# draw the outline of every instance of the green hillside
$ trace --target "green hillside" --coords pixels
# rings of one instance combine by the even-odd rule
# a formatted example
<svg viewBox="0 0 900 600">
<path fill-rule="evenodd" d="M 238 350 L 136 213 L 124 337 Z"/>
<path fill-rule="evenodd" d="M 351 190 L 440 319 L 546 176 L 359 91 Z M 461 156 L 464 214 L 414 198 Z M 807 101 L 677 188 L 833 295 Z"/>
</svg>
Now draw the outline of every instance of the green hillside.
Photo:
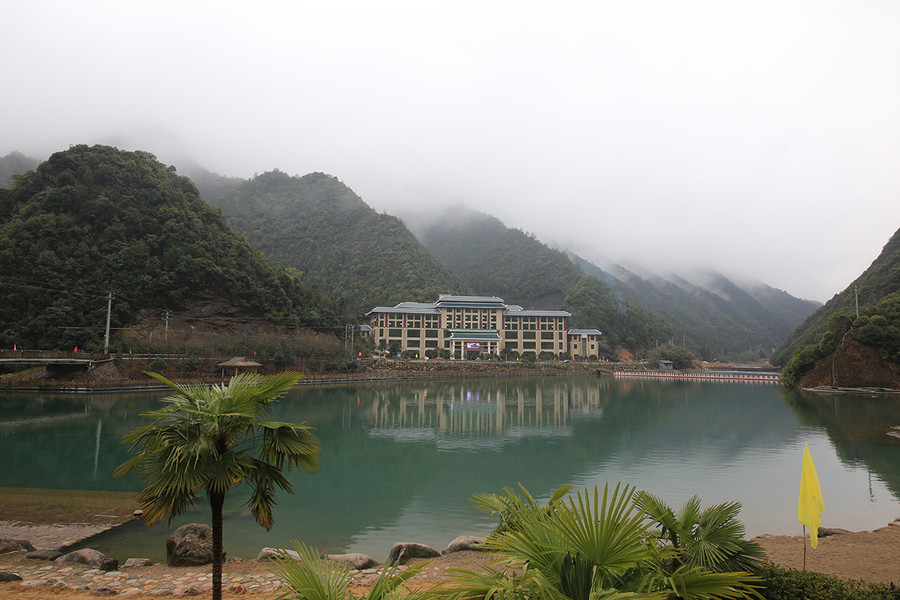
<svg viewBox="0 0 900 600">
<path fill-rule="evenodd" d="M 773 355 L 772 362 L 779 365 L 786 365 L 797 351 L 806 346 L 818 344 L 828 329 L 829 319 L 838 314 L 855 315 L 857 303 L 861 309 L 875 307 L 887 296 L 900 290 L 900 230 L 897 230 L 883 248 L 881 253 L 863 273 L 844 290 L 835 296 L 812 314 L 777 348 Z"/>
<path fill-rule="evenodd" d="M 320 173 L 294 177 L 276 170 L 259 175 L 212 200 L 239 231 L 275 263 L 300 270 L 306 282 L 341 300 L 357 314 L 363 314 L 378 305 L 393 305 L 402 301 L 433 301 L 442 293 L 464 294 L 471 292 L 470 286 L 435 259 L 396 217 L 377 213 L 349 188 L 335 177 Z"/>
<path fill-rule="evenodd" d="M 107 292 L 113 291 L 112 328 L 127 326 L 149 311 L 177 310 L 200 298 L 212 298 L 250 318 L 296 326 L 327 327 L 337 324 L 336 305 L 300 283 L 298 276 L 283 268 L 277 268 L 233 230 L 222 215 L 201 199 L 193 183 L 145 152 L 124 152 L 111 147 L 79 145 L 55 154 L 0 195 L 0 347 L 101 348 L 107 307 Z"/>
<path fill-rule="evenodd" d="M 476 293 L 501 296 L 508 302 L 532 308 L 565 308 L 573 313 L 572 326 L 599 329 L 611 348 L 622 346 L 632 351 L 640 351 L 654 346 L 657 340 L 668 340 L 672 331 L 660 318 L 637 303 L 624 297 L 602 281 L 581 272 L 565 253 L 549 247 L 522 231 L 505 227 L 497 218 L 458 207 L 430 222 L 417 225 L 417 234 L 423 242 L 439 259 L 472 285 Z"/>
<path fill-rule="evenodd" d="M 14 151 L 0 158 L 0 188 L 8 188 L 12 186 L 14 175 L 22 174 L 37 167 L 40 161 L 36 159 L 26 156 L 19 152 Z"/>
</svg>

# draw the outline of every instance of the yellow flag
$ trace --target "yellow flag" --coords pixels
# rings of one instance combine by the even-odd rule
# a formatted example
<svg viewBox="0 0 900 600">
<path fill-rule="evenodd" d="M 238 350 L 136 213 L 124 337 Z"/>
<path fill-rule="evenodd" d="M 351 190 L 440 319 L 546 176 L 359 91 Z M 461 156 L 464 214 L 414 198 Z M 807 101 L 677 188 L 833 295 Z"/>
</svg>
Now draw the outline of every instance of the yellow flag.
<svg viewBox="0 0 900 600">
<path fill-rule="evenodd" d="M 810 528 L 810 540 L 812 548 L 817 548 L 817 533 L 822 521 L 821 514 L 824 509 L 824 503 L 815 467 L 807 445 L 804 449 L 798 507 L 798 521 Z"/>
</svg>

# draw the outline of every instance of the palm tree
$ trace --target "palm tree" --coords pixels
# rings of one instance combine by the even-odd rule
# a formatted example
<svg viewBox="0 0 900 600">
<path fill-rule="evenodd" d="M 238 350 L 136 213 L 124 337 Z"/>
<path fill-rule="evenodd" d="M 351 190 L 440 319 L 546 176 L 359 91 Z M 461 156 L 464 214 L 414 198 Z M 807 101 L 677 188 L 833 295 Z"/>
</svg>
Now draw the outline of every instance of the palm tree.
<svg viewBox="0 0 900 600">
<path fill-rule="evenodd" d="M 610 600 L 622 598 L 633 600 L 665 600 L 675 597 L 690 600 L 760 598 L 753 586 L 761 580 L 746 572 L 713 572 L 702 567 L 680 566 L 673 570 L 665 568 L 671 561 L 674 549 L 657 546 L 651 530 L 652 524 L 636 502 L 638 494 L 632 487 L 617 485 L 612 491 L 605 485 L 601 494 L 596 486 L 591 494 L 588 490 L 538 511 L 529 506 L 514 518 L 515 528 L 491 534 L 483 546 L 498 553 L 496 566 L 485 565 L 474 571 L 459 570 L 452 572 L 448 587 L 441 592 L 446 600 Z"/>
<path fill-rule="evenodd" d="M 292 486 L 282 472 L 286 468 L 298 467 L 310 472 L 318 470 L 319 441 L 305 425 L 269 421 L 269 407 L 302 377 L 300 373 L 287 372 L 265 377 L 255 374 L 235 375 L 227 385 L 177 384 L 156 373 L 148 374 L 173 389 L 177 393 L 164 399 L 162 408 L 141 415 L 153 421 L 127 434 L 124 439 L 136 454 L 116 469 L 115 476 L 123 475 L 138 468 L 144 486 L 138 497 L 148 526 L 165 518 L 170 520 L 195 504 L 200 490 L 206 490 L 212 515 L 213 572 L 212 585 L 214 600 L 222 600 L 222 510 L 226 494 L 242 483 L 248 483 L 252 492 L 247 504 L 259 524 L 269 530 L 273 524 L 272 511 L 276 487 L 292 493 Z"/>
<path fill-rule="evenodd" d="M 737 519 L 741 508 L 740 502 L 727 502 L 702 509 L 700 500 L 696 495 L 687 500 L 678 514 L 658 497 L 642 491 L 637 498 L 638 506 L 655 522 L 659 530 L 659 538 L 676 550 L 673 560 L 673 566 L 701 567 L 713 571 L 757 571 L 762 567 L 763 550 L 757 543 L 746 539 L 744 524 Z"/>
</svg>

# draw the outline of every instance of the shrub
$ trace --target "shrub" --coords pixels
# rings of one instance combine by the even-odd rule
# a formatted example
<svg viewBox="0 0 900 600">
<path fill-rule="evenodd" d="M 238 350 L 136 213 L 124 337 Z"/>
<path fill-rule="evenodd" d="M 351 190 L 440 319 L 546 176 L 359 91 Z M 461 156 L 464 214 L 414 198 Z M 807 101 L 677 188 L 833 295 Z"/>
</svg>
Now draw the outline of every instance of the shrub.
<svg viewBox="0 0 900 600">
<path fill-rule="evenodd" d="M 765 600 L 805 600 L 809 599 L 824 600 L 897 600 L 900 596 L 900 590 L 884 584 L 870 584 L 860 581 L 852 580 L 848 581 L 835 577 L 813 572 L 790 569 L 768 564 L 758 573 L 763 577 L 764 585 L 760 592 Z"/>
<path fill-rule="evenodd" d="M 156 357 L 149 365 L 149 370 L 153 372 L 160 373 L 166 372 L 168 369 L 168 365 L 166 361 L 160 357 Z"/>
</svg>

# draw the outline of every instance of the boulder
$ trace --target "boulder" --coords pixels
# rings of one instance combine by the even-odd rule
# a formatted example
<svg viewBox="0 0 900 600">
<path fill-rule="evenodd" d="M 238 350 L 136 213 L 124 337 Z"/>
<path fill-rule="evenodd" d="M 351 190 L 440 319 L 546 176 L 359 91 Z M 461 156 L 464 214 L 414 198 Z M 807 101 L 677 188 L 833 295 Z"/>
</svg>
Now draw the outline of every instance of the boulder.
<svg viewBox="0 0 900 600">
<path fill-rule="evenodd" d="M 453 552 L 466 551 L 479 551 L 483 549 L 485 538 L 473 536 L 459 536 L 452 541 L 443 552 L 443 554 L 448 554 Z"/>
<path fill-rule="evenodd" d="M 142 567 L 149 566 L 153 564 L 151 560 L 147 558 L 128 558 L 122 567 L 130 568 L 131 567 Z"/>
<path fill-rule="evenodd" d="M 388 563 L 401 566 L 413 558 L 435 558 L 441 556 L 440 552 L 426 545 L 417 543 L 405 542 L 401 542 L 395 544 L 391 549 L 387 562 Z"/>
<path fill-rule="evenodd" d="M 31 559 L 53 561 L 63 555 L 61 551 L 53 549 L 40 549 L 27 553 L 24 557 Z"/>
<path fill-rule="evenodd" d="M 34 547 L 28 540 L 6 539 L 0 539 L 0 554 L 22 550 L 32 551 L 36 549 Z"/>
<path fill-rule="evenodd" d="M 0 570 L 0 582 L 6 582 L 21 581 L 24 579 L 17 574 L 10 571 L 4 571 Z"/>
<path fill-rule="evenodd" d="M 86 548 L 67 553 L 55 559 L 55 562 L 62 563 L 70 562 L 89 565 L 91 567 L 105 571 L 111 571 L 117 569 L 118 565 L 118 561 L 108 557 L 96 549 Z"/>
<path fill-rule="evenodd" d="M 329 560 L 345 564 L 352 569 L 361 570 L 375 567 L 379 564 L 375 559 L 367 555 L 360 553 L 349 553 L 351 554 L 328 555 L 325 557 Z"/>
<path fill-rule="evenodd" d="M 178 528 L 167 540 L 166 544 L 167 564 L 171 566 L 197 566 L 213 563 L 212 544 L 212 528 L 208 525 L 196 523 L 189 523 Z M 226 556 L 223 549 L 223 561 Z"/>
<path fill-rule="evenodd" d="M 817 537 L 827 537 L 835 535 L 840 535 L 852 533 L 851 531 L 845 529 L 837 528 L 833 528 L 819 527 L 817 531 Z"/>
<path fill-rule="evenodd" d="M 296 562 L 300 560 L 299 554 L 295 551 L 268 547 L 263 547 L 255 560 L 260 561 L 266 561 L 284 558 L 293 558 Z"/>
</svg>

